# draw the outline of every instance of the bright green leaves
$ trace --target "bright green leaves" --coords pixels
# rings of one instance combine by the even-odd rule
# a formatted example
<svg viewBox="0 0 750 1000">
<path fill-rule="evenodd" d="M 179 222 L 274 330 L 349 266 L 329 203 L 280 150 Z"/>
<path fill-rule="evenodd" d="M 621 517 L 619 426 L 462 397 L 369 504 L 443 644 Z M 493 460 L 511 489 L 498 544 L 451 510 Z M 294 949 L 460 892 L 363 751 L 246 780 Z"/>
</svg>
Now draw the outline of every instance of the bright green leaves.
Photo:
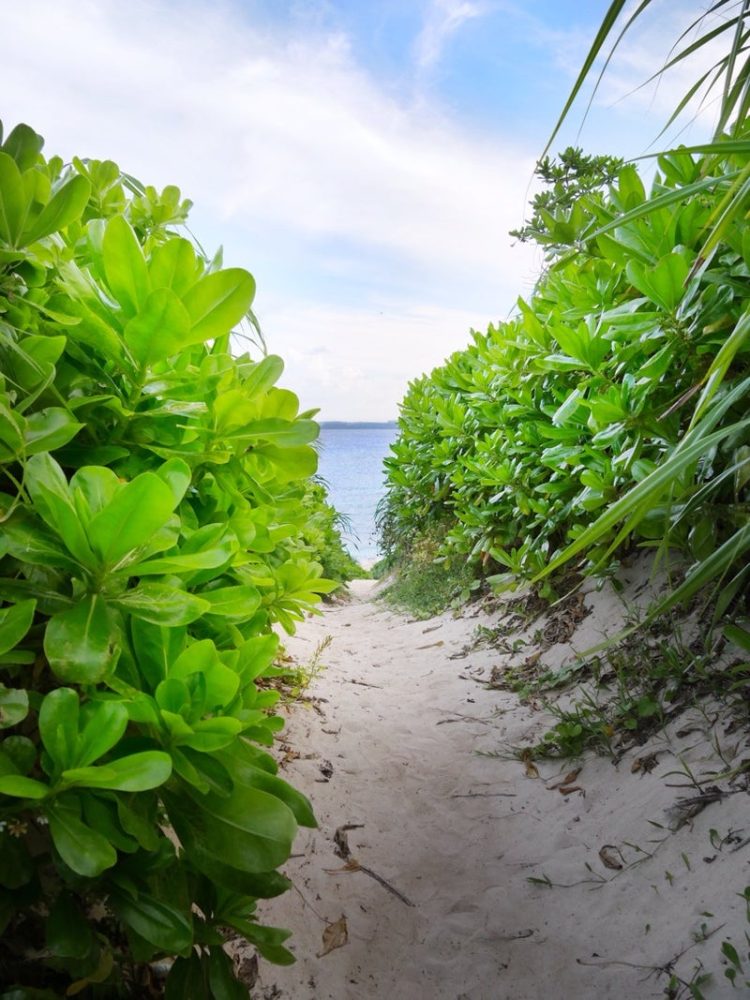
<svg viewBox="0 0 750 1000">
<path fill-rule="evenodd" d="M 11 727 L 22 721 L 28 713 L 29 705 L 28 694 L 24 689 L 9 688 L 0 683 L 0 730 Z"/>
<path fill-rule="evenodd" d="M 192 246 L 186 239 L 173 238 L 154 248 L 149 263 L 149 281 L 152 289 L 170 289 L 179 299 L 199 279 L 202 269 L 202 264 L 197 258 Z"/>
<path fill-rule="evenodd" d="M 235 268 L 207 274 L 188 290 L 183 301 L 191 320 L 190 343 L 197 343 L 222 336 L 231 330 L 244 317 L 251 305 L 255 294 L 255 281 L 249 273 L 241 269 Z"/>
<path fill-rule="evenodd" d="M 148 263 L 131 225 L 121 216 L 115 216 L 107 223 L 102 243 L 103 264 L 107 282 L 125 317 L 123 335 L 126 344 L 140 366 L 149 366 L 173 356 L 189 347 L 227 334 L 243 319 L 253 300 L 256 285 L 251 275 L 240 269 L 227 269 L 198 276 L 194 251 L 184 239 L 172 239 L 154 251 L 153 259 Z"/>
<path fill-rule="evenodd" d="M 0 151 L 0 242 L 14 249 L 20 249 L 57 231 L 65 228 L 81 216 L 90 195 L 90 185 L 82 176 L 74 176 L 61 186 L 53 195 L 45 178 L 32 167 L 20 169 L 14 158 L 4 151 Z"/>
<path fill-rule="evenodd" d="M 158 751 L 146 751 L 113 760 L 105 765 L 73 768 L 62 771 L 61 780 L 68 786 L 78 786 L 93 789 L 102 789 L 129 792 L 143 792 L 164 784 L 171 775 L 172 763 L 168 754 Z"/>
<path fill-rule="evenodd" d="M 14 648 L 26 635 L 32 623 L 36 606 L 36 600 L 26 600 L 4 609 L 0 610 L 0 657 Z"/>
<path fill-rule="evenodd" d="M 86 467 L 77 471 L 69 486 L 58 463 L 46 453 L 31 459 L 27 465 L 27 483 L 35 507 L 40 516 L 56 533 L 73 558 L 89 572 L 100 576 L 103 571 L 116 569 L 129 556 L 131 561 L 152 545 L 160 530 L 164 528 L 184 494 L 189 482 L 189 469 L 182 460 L 173 459 L 156 472 L 144 472 L 128 483 L 122 483 L 107 468 Z"/>
<path fill-rule="evenodd" d="M 189 852 L 194 850 L 199 858 L 208 855 L 234 868 L 252 873 L 267 872 L 281 864 L 287 859 L 298 826 L 290 809 L 272 794 L 251 787 L 236 785 L 233 794 L 227 798 L 211 793 L 205 795 L 195 794 L 178 802 L 172 794 L 166 794 L 165 801 L 169 817 L 181 842 Z"/>
<path fill-rule="evenodd" d="M 69 688 L 58 688 L 45 696 L 39 715 L 39 729 L 43 744 L 57 770 L 61 771 L 71 768 L 88 766 L 112 749 L 122 738 L 128 722 L 128 713 L 121 703 L 110 701 L 88 702 L 81 711 L 77 693 Z"/>
<path fill-rule="evenodd" d="M 284 366 L 279 357 L 232 357 L 228 335 L 249 313 L 255 286 L 251 275 L 240 269 L 223 270 L 169 228 L 184 222 L 188 206 L 177 189 L 144 187 L 110 161 L 44 161 L 40 137 L 24 126 L 15 129 L 0 150 L 0 312 L 4 330 L 0 409 L 0 794 L 4 819 L 20 819 L 18 840 L 0 833 L 0 928 L 26 918 L 26 896 L 10 907 L 7 890 L 34 882 L 33 905 L 47 907 L 48 935 L 28 941 L 29 953 L 51 955 L 57 976 L 71 975 L 70 995 L 99 983 L 104 993 L 120 980 L 115 964 L 183 954 L 175 969 L 198 994 L 232 997 L 241 993 L 220 945 L 228 919 L 273 961 L 289 961 L 282 931 L 261 928 L 253 918 L 253 895 L 276 896 L 290 885 L 273 867 L 287 860 L 297 823 L 314 823 L 308 801 L 276 776 L 272 758 L 248 748 L 250 739 L 270 746 L 283 721 L 271 713 L 279 694 L 257 681 L 272 674 L 279 641 L 270 628 L 279 619 L 289 628 L 331 588 L 315 560 L 321 515 L 334 522 L 322 489 L 304 481 L 315 470 L 317 426 L 292 392 L 275 386 Z M 178 854 L 164 830 L 165 805 L 184 838 Z M 247 894 L 229 905 L 213 884 L 223 881 Z M 90 899 L 108 898 L 105 921 L 89 913 Z"/>
<path fill-rule="evenodd" d="M 149 294 L 142 310 L 129 321 L 124 330 L 125 341 L 135 358 L 143 365 L 149 365 L 174 355 L 187 343 L 191 325 L 190 317 L 184 305 L 170 288 L 159 288 Z"/>
<path fill-rule="evenodd" d="M 520 302 L 520 315 L 489 330 L 431 374 L 413 383 L 401 407 L 400 436 L 388 461 L 389 493 L 380 517 L 391 553 L 406 560 L 415 545 L 431 549 L 440 538 L 438 557 L 489 579 L 492 586 L 515 586 L 520 576 L 551 589 L 547 576 L 575 560 L 585 572 L 614 572 L 621 550 L 636 543 L 656 548 L 666 565 L 677 552 L 696 563 L 676 593 L 681 600 L 723 575 L 714 606 L 721 615 L 748 584 L 745 574 L 748 428 L 744 418 L 750 396 L 747 232 L 741 224 L 723 227 L 721 248 L 703 259 L 705 232 L 728 212 L 725 194 L 734 177 L 749 171 L 747 139 L 741 148 L 713 148 L 701 159 L 683 151 L 662 159 L 652 194 L 648 196 L 633 167 L 622 169 L 608 191 L 602 182 L 579 198 L 564 171 L 555 177 L 554 200 L 572 195 L 563 213 L 547 217 L 549 264 L 529 302 Z M 561 166 L 582 160 L 573 150 Z"/>
<path fill-rule="evenodd" d="M 88 182 L 82 176 L 74 176 L 57 191 L 30 224 L 22 233 L 22 244 L 32 243 L 66 227 L 71 223 L 79 219 L 88 201 L 90 190 Z"/>
<path fill-rule="evenodd" d="M 685 294 L 685 286 L 691 266 L 691 257 L 684 252 L 672 252 L 661 258 L 655 266 L 649 268 L 636 260 L 629 261 L 626 270 L 629 281 L 641 292 L 667 312 L 673 312 Z"/>
<path fill-rule="evenodd" d="M 95 594 L 85 597 L 70 609 L 52 616 L 45 631 L 44 650 L 51 668 L 59 680 L 66 684 L 95 684 L 103 680 L 114 666 L 118 652 L 119 631 L 113 614 L 102 597 Z"/>
<path fill-rule="evenodd" d="M 48 803 L 46 813 L 53 842 L 62 859 L 72 870 L 80 875 L 93 878 L 117 863 L 117 853 L 105 836 L 94 830 L 82 821 L 80 801 L 72 796 L 62 796 Z"/>
<path fill-rule="evenodd" d="M 109 221 L 104 232 L 102 251 L 105 274 L 110 290 L 121 307 L 126 316 L 133 317 L 145 304 L 149 290 L 149 283 L 145 257 L 131 226 L 122 216 L 116 215 Z"/>
<path fill-rule="evenodd" d="M 139 936 L 157 948 L 168 953 L 185 954 L 190 952 L 193 941 L 193 930 L 191 914 L 141 891 L 134 897 L 120 891 L 111 897 L 112 906 L 119 918 Z"/>
<path fill-rule="evenodd" d="M 146 545 L 153 534 L 167 522 L 175 506 L 175 499 L 172 489 L 159 477 L 152 473 L 143 473 L 129 483 L 122 486 L 113 497 L 91 520 L 88 526 L 88 536 L 92 548 L 105 566 L 112 567 L 130 552 Z"/>
</svg>

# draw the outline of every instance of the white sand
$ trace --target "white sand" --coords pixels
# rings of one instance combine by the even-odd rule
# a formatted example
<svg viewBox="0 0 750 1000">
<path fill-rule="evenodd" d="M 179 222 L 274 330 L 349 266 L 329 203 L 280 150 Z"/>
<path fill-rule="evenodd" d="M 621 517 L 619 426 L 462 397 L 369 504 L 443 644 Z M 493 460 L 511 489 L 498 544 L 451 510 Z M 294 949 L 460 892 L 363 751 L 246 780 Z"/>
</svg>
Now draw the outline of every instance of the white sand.
<svg viewBox="0 0 750 1000">
<path fill-rule="evenodd" d="M 309 661 L 321 640 L 333 637 L 310 693 L 316 704 L 294 706 L 282 743 L 300 754 L 281 773 L 312 798 L 321 828 L 301 832 L 287 870 L 298 890 L 260 906 L 263 921 L 292 929 L 298 964 L 283 970 L 263 962 L 254 998 L 294 1000 L 443 1000 L 637 999 L 666 996 L 668 963 L 687 981 L 700 961 L 715 977 L 702 989 L 706 998 L 742 997 L 724 977 L 720 943 L 728 936 L 741 951 L 747 925 L 744 903 L 736 894 L 750 884 L 750 819 L 746 790 L 710 805 L 673 834 L 665 810 L 693 791 L 668 786 L 686 781 L 674 772 L 682 760 L 700 775 L 728 770 L 709 744 L 715 738 L 732 768 L 747 757 L 747 736 L 741 730 L 731 736 L 693 709 L 645 746 L 630 749 L 616 766 L 609 759 L 587 755 L 576 783 L 582 789 L 565 795 L 550 786 L 575 765 L 542 760 L 533 778 L 518 759 L 480 756 L 477 751 L 502 751 L 537 739 L 552 723 L 540 706 L 522 706 L 515 695 L 482 686 L 492 666 L 510 659 L 487 647 L 455 659 L 487 616 L 410 621 L 371 599 L 372 581 L 354 583 L 352 598 L 305 622 L 287 648 L 302 663 Z M 593 612 L 580 625 L 573 642 L 582 650 L 622 621 L 622 602 L 606 591 L 585 596 Z M 409 907 L 363 871 L 347 871 L 332 842 L 337 827 L 362 824 L 347 834 L 352 856 L 415 903 Z M 323 931 L 344 916 L 349 942 L 323 956 Z M 632 773 L 633 760 L 655 750 L 659 761 L 651 773 Z M 553 646 L 542 659 L 554 666 L 570 654 L 570 646 Z M 605 855 L 625 863 L 621 871 L 605 867 L 598 852 L 606 845 Z M 551 888 L 527 880 L 549 878 Z"/>
</svg>

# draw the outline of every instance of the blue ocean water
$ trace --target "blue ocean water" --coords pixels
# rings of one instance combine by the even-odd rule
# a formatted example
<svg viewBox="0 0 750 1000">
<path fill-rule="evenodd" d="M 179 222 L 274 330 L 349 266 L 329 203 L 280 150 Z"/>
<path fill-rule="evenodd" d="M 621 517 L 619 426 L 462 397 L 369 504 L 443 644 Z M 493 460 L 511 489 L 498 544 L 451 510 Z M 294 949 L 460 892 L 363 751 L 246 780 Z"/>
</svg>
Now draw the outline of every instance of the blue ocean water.
<svg viewBox="0 0 750 1000">
<path fill-rule="evenodd" d="M 361 427 L 354 424 L 322 428 L 319 443 L 319 474 L 327 483 L 331 502 L 336 509 L 348 519 L 350 529 L 342 532 L 345 544 L 356 560 L 372 560 L 378 557 L 377 541 L 375 535 L 375 512 L 377 504 L 385 492 L 383 460 L 397 434 L 396 426 L 372 427 Z"/>
</svg>

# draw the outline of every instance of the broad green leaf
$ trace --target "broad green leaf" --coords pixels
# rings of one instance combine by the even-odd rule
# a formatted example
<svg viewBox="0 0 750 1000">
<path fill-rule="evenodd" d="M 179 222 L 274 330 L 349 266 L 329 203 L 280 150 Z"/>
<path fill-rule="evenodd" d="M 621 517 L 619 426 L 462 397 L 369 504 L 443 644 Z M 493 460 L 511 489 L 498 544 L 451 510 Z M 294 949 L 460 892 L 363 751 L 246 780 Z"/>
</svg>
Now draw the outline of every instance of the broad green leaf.
<svg viewBox="0 0 750 1000">
<path fill-rule="evenodd" d="M 250 442 L 257 440 L 269 441 L 279 446 L 295 446 L 308 444 L 317 439 L 319 432 L 319 425 L 313 420 L 288 420 L 276 418 L 268 418 L 245 424 L 225 435 L 225 441 Z"/>
<path fill-rule="evenodd" d="M 60 230 L 79 219 L 90 197 L 91 186 L 88 180 L 80 175 L 76 175 L 64 184 L 53 196 L 23 235 L 25 243 L 31 243 Z"/>
<path fill-rule="evenodd" d="M 218 753 L 217 758 L 226 768 L 236 788 L 240 786 L 259 789 L 273 795 L 286 804 L 293 813 L 298 824 L 305 827 L 317 827 L 317 823 L 309 800 L 285 781 L 256 766 L 252 761 L 252 754 L 243 754 L 243 744 L 237 743 L 229 749 Z"/>
<path fill-rule="evenodd" d="M 74 438 L 84 425 L 74 420 L 66 410 L 58 407 L 52 407 L 32 413 L 27 419 L 27 425 L 24 435 L 24 450 L 28 456 L 43 452 L 52 451 L 62 447 Z"/>
<path fill-rule="evenodd" d="M 101 596 L 93 595 L 84 598 L 72 608 L 52 616 L 47 625 L 44 640 L 44 650 L 53 672 L 63 683 L 94 684 L 102 680 L 114 666 L 118 649 L 119 633 L 113 616 Z"/>
<path fill-rule="evenodd" d="M 237 668 L 245 684 L 256 679 L 272 664 L 279 647 L 279 637 L 273 633 L 247 639 L 239 648 L 239 656 Z"/>
<path fill-rule="evenodd" d="M 111 601 L 113 606 L 136 617 L 157 625 L 173 627 L 189 624 L 211 610 L 211 603 L 201 597 L 168 585 L 148 583 L 143 583 Z M 137 566 L 132 566 L 132 572 L 143 575 Z"/>
<path fill-rule="evenodd" d="M 184 294 L 183 301 L 191 320 L 189 343 L 198 343 L 225 335 L 233 329 L 244 316 L 251 304 L 255 293 L 255 282 L 251 275 L 242 269 L 232 268 L 205 275 Z"/>
<path fill-rule="evenodd" d="M 232 553 L 231 541 L 221 547 L 211 548 L 196 552 L 179 552 L 173 555 L 168 555 L 132 564 L 129 568 L 129 572 L 138 576 L 190 574 L 199 570 L 217 568 L 225 565 L 231 557 Z"/>
<path fill-rule="evenodd" d="M 80 706 L 78 694 L 70 688 L 61 687 L 54 690 L 45 695 L 39 713 L 39 732 L 44 746 L 59 771 L 72 766 L 78 761 L 79 743 L 79 722 Z"/>
<path fill-rule="evenodd" d="M 192 917 L 190 911 L 184 911 L 173 905 L 140 890 L 134 898 L 122 892 L 113 893 L 110 897 L 111 905 L 120 920 L 148 942 L 169 953 L 184 954 L 189 953 L 193 943 Z"/>
<path fill-rule="evenodd" d="M 181 502 L 190 486 L 191 480 L 191 471 L 189 465 L 183 460 L 176 457 L 165 462 L 155 471 L 156 475 L 166 483 L 172 491 L 175 506 Z"/>
<path fill-rule="evenodd" d="M 183 296 L 198 279 L 201 272 L 201 266 L 189 241 L 181 238 L 173 238 L 154 248 L 149 264 L 149 274 L 151 287 L 156 290 L 161 289 L 170 289 L 178 296 Z"/>
<path fill-rule="evenodd" d="M 112 293 L 126 316 L 131 317 L 137 314 L 145 305 L 149 290 L 149 280 L 144 255 L 133 229 L 123 216 L 115 215 L 107 222 L 102 245 L 104 266 L 107 282 Z"/>
<path fill-rule="evenodd" d="M 194 951 L 186 958 L 177 958 L 172 967 L 167 978 L 165 989 L 165 1000 L 203 1000 L 208 994 L 207 974 L 205 957 Z"/>
<path fill-rule="evenodd" d="M 70 488 L 77 509 L 80 515 L 82 510 L 79 498 L 85 501 L 85 524 L 90 523 L 91 517 L 99 513 L 113 498 L 121 486 L 120 480 L 112 470 L 105 467 L 87 465 L 79 468 L 70 479 Z"/>
<path fill-rule="evenodd" d="M 133 355 L 141 365 L 148 366 L 156 362 L 164 361 L 177 353 L 187 342 L 191 324 L 190 316 L 175 292 L 168 288 L 158 288 L 149 294 L 143 306 L 125 327 L 124 338 Z"/>
<path fill-rule="evenodd" d="M 14 360 L 16 379 L 26 388 L 32 388 L 36 386 L 51 373 L 51 368 L 59 359 L 65 348 L 67 341 L 65 336 L 51 336 L 31 335 L 24 338 L 19 345 L 19 350 Z"/>
<path fill-rule="evenodd" d="M 33 741 L 27 737 L 16 735 L 5 736 L 2 741 L 0 752 L 6 755 L 20 774 L 27 775 L 34 765 L 37 755 L 37 750 Z"/>
<path fill-rule="evenodd" d="M 0 683 L 0 730 L 8 728 L 17 724 L 27 717 L 29 707 L 28 691 L 18 688 L 9 688 Z"/>
<path fill-rule="evenodd" d="M 201 674 L 205 684 L 205 702 L 207 710 L 213 710 L 216 706 L 228 704 L 237 692 L 240 683 L 238 674 L 221 662 L 214 644 L 211 640 L 200 640 L 189 644 L 169 668 L 169 677 L 181 681 L 188 680 L 192 675 Z"/>
<path fill-rule="evenodd" d="M 106 565 L 115 566 L 125 555 L 148 543 L 152 535 L 169 520 L 175 505 L 172 489 L 154 473 L 144 472 L 122 487 L 111 500 L 90 522 L 88 533 L 91 545 Z"/>
<path fill-rule="evenodd" d="M 77 576 L 80 572 L 80 566 L 46 526 L 26 509 L 18 507 L 3 525 L 4 540 L 9 554 L 20 561 L 34 566 L 55 567 L 67 570 L 72 575 Z"/>
<path fill-rule="evenodd" d="M 179 655 L 184 645 L 186 629 L 182 628 L 168 628 L 149 623 L 135 617 L 131 622 L 130 627 L 134 651 L 139 669 L 152 689 L 156 688 L 160 682 L 167 677 L 169 666 Z"/>
<path fill-rule="evenodd" d="M 105 701 L 92 701 L 85 704 L 81 710 L 80 729 L 77 751 L 73 759 L 77 767 L 85 767 L 97 760 L 118 743 L 124 734 L 128 723 L 128 711 L 122 703 L 111 700 Z"/>
<path fill-rule="evenodd" d="M 69 769 L 62 773 L 62 780 L 69 784 L 73 784 L 88 788 L 108 789 L 129 792 L 143 792 L 159 786 L 168 780 L 172 769 L 172 762 L 169 755 L 160 751 L 145 751 L 114 760 L 104 765 Z"/>
<path fill-rule="evenodd" d="M 259 607 L 261 598 L 258 589 L 248 585 L 233 586 L 201 591 L 200 596 L 210 603 L 206 613 L 225 617 L 236 622 L 248 621 Z"/>
<path fill-rule="evenodd" d="M 268 899 L 277 897 L 290 889 L 292 883 L 279 872 L 274 870 L 256 874 L 245 872 L 224 863 L 202 849 L 198 843 L 193 843 L 191 851 L 191 862 L 218 886 L 260 899 Z"/>
<path fill-rule="evenodd" d="M 254 365 L 250 373 L 246 378 L 243 385 L 243 391 L 250 398 L 265 392 L 277 382 L 284 369 L 284 362 L 279 356 L 271 354 L 267 356 Z"/>
<path fill-rule="evenodd" d="M 9 607 L 0 610 L 0 654 L 7 652 L 15 647 L 24 637 L 30 629 L 33 620 L 37 602 L 33 599 L 22 601 Z"/>
<path fill-rule="evenodd" d="M 36 509 L 42 518 L 61 538 L 70 553 L 84 566 L 91 566 L 95 561 L 84 530 L 72 500 L 67 481 L 58 463 L 49 454 L 36 454 L 26 463 L 25 480 Z"/>
<path fill-rule="evenodd" d="M 36 165 L 44 143 L 44 138 L 25 123 L 19 123 L 10 132 L 2 145 L 3 151 L 13 158 L 21 171 L 25 171 Z"/>
<path fill-rule="evenodd" d="M 94 878 L 117 863 L 117 854 L 106 838 L 82 822 L 81 818 L 80 803 L 69 794 L 52 799 L 47 805 L 46 810 L 50 832 L 54 845 L 64 862 L 77 874 L 90 878 Z"/>
<path fill-rule="evenodd" d="M 211 793 L 204 796 L 188 794 L 179 796 L 165 790 L 163 794 L 169 818 L 181 843 L 190 855 L 198 842 L 203 851 L 226 865 L 251 873 L 264 873 L 280 865 L 288 858 L 297 827 L 292 811 L 275 797 L 257 789 L 242 788 L 234 791 L 230 797 L 224 798 Z"/>
<path fill-rule="evenodd" d="M 272 465 L 277 476 L 281 482 L 288 482 L 295 479 L 303 479 L 314 475 L 318 466 L 318 455 L 314 448 L 306 445 L 298 446 L 282 447 L 275 444 L 268 444 L 264 443 L 254 449 L 252 454 L 260 456 L 268 461 Z"/>
<path fill-rule="evenodd" d="M 203 753 L 213 753 L 233 744 L 240 733 L 247 728 L 239 719 L 225 716 L 221 717 L 203 719 L 193 722 L 191 732 L 179 733 L 175 731 L 174 738 L 175 745 L 187 747 Z M 206 706 L 212 707 L 207 695 Z"/>
<path fill-rule="evenodd" d="M 219 947 L 211 947 L 208 956 L 208 982 L 212 997 L 216 1000 L 247 1000 L 248 990 L 235 978 L 231 958 Z"/>
<path fill-rule="evenodd" d="M 0 795 L 35 800 L 45 798 L 50 791 L 49 787 L 41 782 L 19 775 L 5 775 L 0 777 Z"/>
<path fill-rule="evenodd" d="M 17 247 L 28 208 L 28 201 L 21 174 L 15 160 L 5 152 L 0 151 L 0 240 L 13 247 Z"/>
</svg>

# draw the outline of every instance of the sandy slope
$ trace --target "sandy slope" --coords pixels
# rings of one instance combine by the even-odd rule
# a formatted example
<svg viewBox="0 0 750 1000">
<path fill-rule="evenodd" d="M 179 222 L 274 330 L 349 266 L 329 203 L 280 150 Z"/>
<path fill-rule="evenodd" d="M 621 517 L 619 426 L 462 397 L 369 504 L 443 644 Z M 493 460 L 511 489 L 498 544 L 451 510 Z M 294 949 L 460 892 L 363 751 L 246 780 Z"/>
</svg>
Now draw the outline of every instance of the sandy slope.
<svg viewBox="0 0 750 1000">
<path fill-rule="evenodd" d="M 553 785 L 574 765 L 540 762 L 538 778 L 516 758 L 478 755 L 534 741 L 549 727 L 549 717 L 536 706 L 522 706 L 514 695 L 479 684 L 502 658 L 495 649 L 479 649 L 462 656 L 481 617 L 411 622 L 371 599 L 371 582 L 355 583 L 352 598 L 305 622 L 287 648 L 304 664 L 328 635 L 333 639 L 321 657 L 326 666 L 310 690 L 314 703 L 293 707 L 281 750 L 288 749 L 285 775 L 313 799 L 321 829 L 301 832 L 288 870 L 298 889 L 262 906 L 263 920 L 293 929 L 298 964 L 283 970 L 264 964 L 253 996 L 288 1000 L 383 998 L 394 1000 L 531 1000 L 561 998 L 636 1000 L 664 996 L 669 976 L 660 971 L 687 949 L 674 968 L 687 981 L 700 960 L 715 978 L 703 991 L 707 998 L 742 996 L 724 979 L 720 943 L 729 936 L 740 949 L 747 928 L 744 902 L 735 895 L 750 883 L 750 815 L 745 788 L 709 806 L 673 833 L 667 808 L 692 791 L 668 786 L 685 780 L 672 774 L 683 759 L 697 773 L 726 771 L 709 743 L 715 738 L 733 767 L 748 754 L 744 735 L 727 736 L 700 712 L 682 718 L 648 745 L 631 749 L 616 766 L 608 759 L 586 757 L 574 791 L 564 795 Z M 588 593 L 585 618 L 571 642 L 583 649 L 621 620 L 623 604 L 611 594 Z M 346 833 L 352 856 L 414 904 L 408 905 L 363 870 L 347 871 L 333 841 L 336 829 L 348 824 L 362 825 Z M 348 942 L 323 955 L 325 927 L 345 917 Z M 658 752 L 654 770 L 632 772 L 633 760 Z M 551 664 L 560 663 L 572 649 L 558 644 L 544 654 Z M 599 852 L 605 855 L 622 869 L 606 867 Z M 528 881 L 548 878 L 552 887 Z"/>
</svg>

